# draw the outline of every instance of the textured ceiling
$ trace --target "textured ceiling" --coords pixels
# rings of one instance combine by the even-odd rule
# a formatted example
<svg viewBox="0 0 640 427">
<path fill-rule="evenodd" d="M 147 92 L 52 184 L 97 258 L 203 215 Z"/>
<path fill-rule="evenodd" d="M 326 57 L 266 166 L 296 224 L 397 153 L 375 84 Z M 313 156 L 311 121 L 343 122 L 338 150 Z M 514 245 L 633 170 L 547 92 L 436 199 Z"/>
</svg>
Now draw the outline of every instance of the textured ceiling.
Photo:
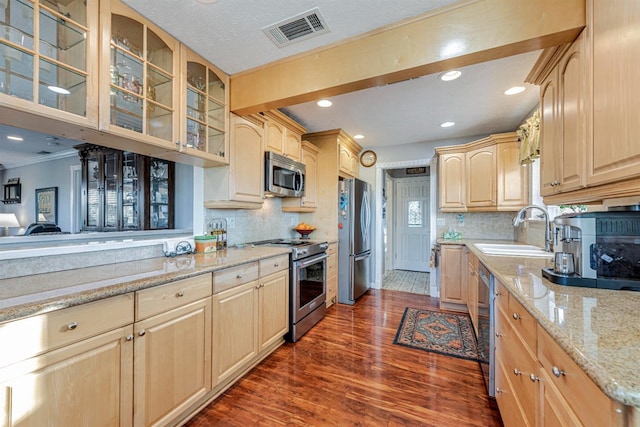
<svg viewBox="0 0 640 427">
<path fill-rule="evenodd" d="M 520 55 L 466 67 L 462 78 L 445 84 L 433 75 L 385 86 L 355 92 L 331 98 L 335 105 L 329 109 L 320 109 L 313 103 L 299 104 L 283 109 L 311 131 L 341 128 L 351 135 L 358 133 L 366 135 L 359 143 L 366 148 L 409 143 L 447 140 L 515 130 L 538 103 L 537 87 L 523 84 L 524 79 L 540 52 Z M 213 4 L 202 4 L 194 0 L 123 0 L 128 4 L 227 73 L 233 74 L 309 50 L 344 40 L 370 31 L 457 2 L 452 0 L 221 0 Z M 262 28 L 318 7 L 331 32 L 281 48 L 276 47 L 263 32 Z M 8 164 L 30 157 L 26 151 L 39 152 L 44 147 L 59 149 L 47 145 L 46 135 L 31 134 L 21 147 L 23 154 L 9 153 L 16 144 L 8 144 L 0 131 L 0 163 Z M 503 91 L 516 84 L 528 87 L 524 93 L 510 97 L 503 95 Z M 444 129 L 438 125 L 444 121 L 455 121 L 456 126 Z M 31 140 L 37 141 L 31 148 Z"/>
</svg>

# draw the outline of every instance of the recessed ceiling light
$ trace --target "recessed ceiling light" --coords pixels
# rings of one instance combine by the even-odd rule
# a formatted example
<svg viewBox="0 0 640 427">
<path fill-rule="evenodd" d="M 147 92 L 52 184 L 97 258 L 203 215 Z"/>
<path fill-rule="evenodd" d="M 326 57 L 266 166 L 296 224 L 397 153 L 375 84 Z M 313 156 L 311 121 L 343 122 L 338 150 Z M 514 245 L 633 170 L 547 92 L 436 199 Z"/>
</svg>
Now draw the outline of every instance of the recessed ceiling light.
<svg viewBox="0 0 640 427">
<path fill-rule="evenodd" d="M 357 134 L 352 138 L 357 139 L 363 139 L 364 137 L 365 136 L 361 134 Z"/>
<path fill-rule="evenodd" d="M 512 95 L 520 93 L 524 91 L 525 91 L 525 87 L 519 86 L 515 86 L 510 88 L 503 93 L 506 95 Z"/>
<path fill-rule="evenodd" d="M 204 4 L 212 4 L 217 2 L 219 0 L 197 0 L 197 2 Z"/>
<path fill-rule="evenodd" d="M 19 142 L 23 141 L 23 139 L 22 137 L 9 135 L 8 137 L 7 135 L 7 139 L 15 141 L 19 141 Z"/>
<path fill-rule="evenodd" d="M 455 122 L 448 121 L 440 124 L 440 126 L 444 128 L 451 127 L 455 125 Z"/>
<path fill-rule="evenodd" d="M 55 86 L 48 86 L 48 89 L 53 92 L 59 94 L 65 95 L 69 95 L 70 93 L 70 91 L 64 88 L 59 87 Z"/>
<path fill-rule="evenodd" d="M 324 100 L 319 100 L 317 103 L 317 105 L 324 108 L 329 107 L 333 104 L 332 103 L 330 100 L 322 99 Z"/>
<path fill-rule="evenodd" d="M 453 70 L 448 72 L 447 72 L 440 75 L 439 78 L 443 81 L 451 81 L 456 79 L 460 77 L 462 73 L 461 71 L 457 70 Z"/>
</svg>

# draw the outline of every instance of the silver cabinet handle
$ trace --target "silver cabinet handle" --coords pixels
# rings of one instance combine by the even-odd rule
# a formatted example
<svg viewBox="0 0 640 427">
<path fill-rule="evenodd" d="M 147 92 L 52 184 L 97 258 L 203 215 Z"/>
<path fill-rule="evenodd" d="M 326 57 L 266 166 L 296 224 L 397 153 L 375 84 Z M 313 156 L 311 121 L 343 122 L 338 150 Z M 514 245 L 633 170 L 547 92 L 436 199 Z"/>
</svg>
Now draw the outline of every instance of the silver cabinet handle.
<svg viewBox="0 0 640 427">
<path fill-rule="evenodd" d="M 498 297 L 502 295 L 502 293 L 498 291 L 498 292 L 495 293 L 495 296 Z"/>
<path fill-rule="evenodd" d="M 237 274 L 236 278 L 239 279 L 240 279 L 244 276 L 241 274 Z"/>
<path fill-rule="evenodd" d="M 179 291 L 176 293 L 176 297 L 182 297 L 184 296 L 184 292 L 183 291 Z"/>
<path fill-rule="evenodd" d="M 555 377 L 565 376 L 566 375 L 565 371 L 561 370 L 556 366 L 553 366 L 551 371 Z"/>
<path fill-rule="evenodd" d="M 503 393 L 503 390 L 499 388 L 496 388 L 496 393 L 499 394 Z"/>
<path fill-rule="evenodd" d="M 532 382 L 536 382 L 540 380 L 539 377 L 538 377 L 533 373 L 531 373 L 529 378 Z"/>
<path fill-rule="evenodd" d="M 139 337 L 140 336 L 144 336 L 146 333 L 146 331 L 144 330 L 142 330 L 138 332 Z"/>
<path fill-rule="evenodd" d="M 134 337 L 132 336 L 134 335 L 129 335 L 125 337 L 125 340 L 128 341 L 132 341 Z"/>
<path fill-rule="evenodd" d="M 522 373 L 521 371 L 520 371 L 516 368 L 514 368 L 514 375 L 518 376 L 523 374 Z"/>
<path fill-rule="evenodd" d="M 77 322 L 72 322 L 67 325 L 68 330 L 75 330 L 77 328 L 78 324 Z"/>
<path fill-rule="evenodd" d="M 496 331 L 495 336 L 499 338 L 503 336 L 504 335 L 498 332 L 497 333 Z"/>
<path fill-rule="evenodd" d="M 260 287 L 260 284 L 258 284 L 254 287 L 257 289 L 261 288 Z"/>
<path fill-rule="evenodd" d="M 274 267 L 277 267 L 275 268 L 279 267 L 280 264 L 278 263 L 274 263 Z"/>
<path fill-rule="evenodd" d="M 512 319 L 519 320 L 520 318 L 520 317 L 517 313 L 513 313 L 512 317 L 514 318 Z"/>
</svg>

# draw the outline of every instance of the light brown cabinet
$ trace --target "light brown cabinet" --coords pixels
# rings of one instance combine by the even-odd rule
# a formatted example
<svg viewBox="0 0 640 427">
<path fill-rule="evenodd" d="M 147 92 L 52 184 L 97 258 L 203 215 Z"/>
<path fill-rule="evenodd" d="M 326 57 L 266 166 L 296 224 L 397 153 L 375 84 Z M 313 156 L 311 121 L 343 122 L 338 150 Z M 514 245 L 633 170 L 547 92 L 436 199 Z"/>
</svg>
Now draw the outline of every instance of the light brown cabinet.
<svg viewBox="0 0 640 427">
<path fill-rule="evenodd" d="M 215 321 L 213 328 L 213 359 L 212 368 L 214 389 L 219 390 L 229 385 L 242 373 L 283 342 L 283 337 L 288 330 L 289 273 L 288 266 L 288 254 L 214 272 L 213 317 Z"/>
<path fill-rule="evenodd" d="M 301 135 L 306 132 L 306 129 L 284 114 L 277 110 L 272 110 L 260 114 L 266 119 L 264 126 L 265 136 L 264 151 L 272 151 L 297 161 L 301 161 Z"/>
<path fill-rule="evenodd" d="M 55 3 L 41 1 L 31 2 L 4 2 L 2 23 L 3 29 L 0 39 L 0 49 L 3 53 L 3 59 L 0 65 L 0 104 L 40 116 L 96 129 L 98 125 L 98 64 L 94 53 L 98 51 L 99 29 L 98 19 L 99 15 L 98 1 L 67 0 Z"/>
<path fill-rule="evenodd" d="M 136 322 L 134 326 L 134 425 L 141 426 L 166 425 L 184 411 L 204 397 L 211 389 L 211 330 L 212 326 L 211 311 L 212 279 L 209 273 L 192 278 L 136 292 Z"/>
<path fill-rule="evenodd" d="M 305 164 L 305 180 L 304 184 L 305 194 L 302 198 L 284 198 L 282 202 L 282 211 L 287 212 L 311 212 L 315 210 L 317 205 L 317 188 L 318 160 L 319 148 L 307 141 L 302 141 L 302 157 L 301 161 Z"/>
<path fill-rule="evenodd" d="M 516 133 L 497 134 L 465 145 L 449 146 L 437 148 L 439 175 L 439 207 L 444 212 L 487 211 L 516 211 L 529 203 L 529 166 L 521 166 L 519 162 L 519 145 Z"/>
<path fill-rule="evenodd" d="M 634 112 L 640 108 L 638 97 L 629 96 L 637 85 L 634 70 L 639 66 L 640 42 L 632 35 L 636 31 L 633 23 L 640 19 L 640 10 L 634 0 L 619 1 L 614 8 L 608 3 L 587 0 L 587 26 L 572 45 L 545 50 L 526 80 L 540 86 L 542 120 L 541 125 L 541 191 L 546 204 L 564 204 L 598 202 L 607 199 L 640 196 L 640 146 L 636 143 L 640 135 L 640 125 Z"/>
<path fill-rule="evenodd" d="M 477 257 L 465 247 L 466 264 L 466 268 L 465 272 L 466 276 L 467 296 L 466 302 L 468 311 L 476 334 L 477 335 L 478 331 L 477 327 L 478 323 L 479 284 L 478 269 L 479 262 Z"/>
<path fill-rule="evenodd" d="M 261 209 L 263 202 L 264 163 L 263 148 L 263 126 L 259 116 L 242 117 L 231 114 L 230 119 L 230 152 L 229 165 L 204 169 L 204 175 L 205 207 L 215 209 Z"/>
<path fill-rule="evenodd" d="M 13 344 L 10 351 L 6 347 L 0 358 L 0 419 L 3 425 L 92 425 L 97 420 L 106 425 L 132 426 L 133 382 L 133 319 L 134 311 L 132 295 L 123 295 L 91 303 L 6 323 L 0 324 L 0 342 Z M 71 395 L 60 390 L 74 390 Z"/>
<path fill-rule="evenodd" d="M 326 279 L 327 283 L 326 296 L 326 302 L 327 308 L 337 302 L 338 271 L 338 243 L 330 243 L 327 252 L 328 256 L 327 261 L 327 270 Z"/>
<path fill-rule="evenodd" d="M 467 248 L 463 245 L 456 245 L 442 244 L 440 247 L 440 275 L 439 279 L 440 295 L 440 307 L 444 309 L 448 309 L 460 311 L 467 311 L 467 288 L 466 277 L 467 273 L 465 252 Z"/>
<path fill-rule="evenodd" d="M 338 137 L 339 143 L 339 167 L 340 175 L 346 178 L 359 178 L 359 155 L 361 148 L 349 135 L 344 134 Z"/>
</svg>

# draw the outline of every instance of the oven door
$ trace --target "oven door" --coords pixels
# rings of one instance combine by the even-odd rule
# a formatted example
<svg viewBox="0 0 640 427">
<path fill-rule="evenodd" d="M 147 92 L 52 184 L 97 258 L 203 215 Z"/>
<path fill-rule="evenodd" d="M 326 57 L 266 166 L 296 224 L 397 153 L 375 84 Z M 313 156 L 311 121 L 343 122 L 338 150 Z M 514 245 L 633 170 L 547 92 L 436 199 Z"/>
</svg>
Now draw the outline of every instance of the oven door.
<svg viewBox="0 0 640 427">
<path fill-rule="evenodd" d="M 305 259 L 294 261 L 293 264 L 291 293 L 292 309 L 292 319 L 293 323 L 297 323 L 319 306 L 326 303 L 326 260 L 328 256 L 325 252 Z"/>
</svg>

